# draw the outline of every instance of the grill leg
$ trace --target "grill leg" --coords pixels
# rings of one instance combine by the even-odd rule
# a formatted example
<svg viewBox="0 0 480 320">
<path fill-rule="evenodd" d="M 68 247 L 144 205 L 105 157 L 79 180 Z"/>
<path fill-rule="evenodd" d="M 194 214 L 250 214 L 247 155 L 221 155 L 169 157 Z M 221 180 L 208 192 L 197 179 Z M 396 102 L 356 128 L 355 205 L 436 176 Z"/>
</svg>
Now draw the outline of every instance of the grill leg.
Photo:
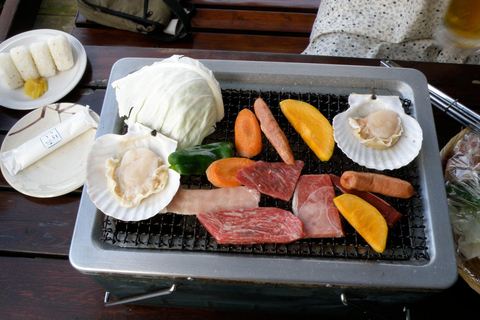
<svg viewBox="0 0 480 320">
<path fill-rule="evenodd" d="M 106 292 L 105 295 L 104 299 L 104 303 L 106 307 L 111 306 L 133 302 L 147 299 L 160 296 L 172 294 L 176 289 L 176 284 L 173 284 L 170 289 L 165 289 L 153 292 L 135 296 L 130 297 L 121 299 L 114 301 L 109 302 L 110 292 Z"/>
</svg>

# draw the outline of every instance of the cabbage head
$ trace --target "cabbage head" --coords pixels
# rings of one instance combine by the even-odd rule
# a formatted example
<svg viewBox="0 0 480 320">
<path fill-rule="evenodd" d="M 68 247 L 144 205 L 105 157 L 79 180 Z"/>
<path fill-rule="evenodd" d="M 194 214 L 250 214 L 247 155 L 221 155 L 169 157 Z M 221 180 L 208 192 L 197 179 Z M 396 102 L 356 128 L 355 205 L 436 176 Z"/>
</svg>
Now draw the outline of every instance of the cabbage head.
<svg viewBox="0 0 480 320">
<path fill-rule="evenodd" d="M 138 122 L 167 136 L 178 141 L 177 150 L 200 145 L 205 137 L 214 132 L 216 123 L 224 118 L 224 107 L 219 83 L 215 78 L 212 71 L 207 68 L 197 60 L 178 55 L 152 64 L 113 82 L 112 85 L 115 91 L 120 117 L 126 117 L 125 124 L 130 125 Z"/>
</svg>

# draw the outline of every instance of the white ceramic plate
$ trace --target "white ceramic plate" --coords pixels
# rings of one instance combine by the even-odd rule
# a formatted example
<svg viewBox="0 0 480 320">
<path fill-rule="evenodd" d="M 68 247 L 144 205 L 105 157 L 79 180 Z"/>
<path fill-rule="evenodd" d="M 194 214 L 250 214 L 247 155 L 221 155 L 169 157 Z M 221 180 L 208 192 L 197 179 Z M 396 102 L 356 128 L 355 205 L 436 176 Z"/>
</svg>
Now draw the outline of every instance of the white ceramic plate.
<svg viewBox="0 0 480 320">
<path fill-rule="evenodd" d="M 2 163 L 1 170 L 7 182 L 15 189 L 24 194 L 35 197 L 43 198 L 59 196 L 75 190 L 84 184 L 86 177 L 86 162 L 87 156 L 96 134 L 96 128 L 92 128 L 23 170 L 12 177 Z M 5 138 L 0 149 L 1 152 L 13 149 L 71 116 L 86 107 L 72 103 L 59 103 L 45 106 L 32 111 L 19 120 L 11 129 Z M 91 116 L 98 122 L 99 116 L 90 109 Z"/>
<path fill-rule="evenodd" d="M 44 29 L 39 29 L 21 33 L 6 40 L 0 44 L 0 52 L 4 52 L 9 53 L 12 48 L 22 45 L 28 46 L 34 42 L 45 41 L 50 37 L 62 34 L 66 36 L 70 43 L 75 64 L 70 70 L 64 71 L 57 71 L 56 75 L 47 79 L 48 91 L 38 99 L 32 99 L 23 93 L 23 87 L 13 90 L 9 89 L 6 84 L 0 81 L 0 105 L 11 109 L 24 110 L 29 110 L 44 106 L 55 102 L 62 98 L 72 90 L 78 83 L 82 77 L 86 68 L 87 60 L 85 49 L 77 39 L 69 34 L 58 30 Z"/>
</svg>

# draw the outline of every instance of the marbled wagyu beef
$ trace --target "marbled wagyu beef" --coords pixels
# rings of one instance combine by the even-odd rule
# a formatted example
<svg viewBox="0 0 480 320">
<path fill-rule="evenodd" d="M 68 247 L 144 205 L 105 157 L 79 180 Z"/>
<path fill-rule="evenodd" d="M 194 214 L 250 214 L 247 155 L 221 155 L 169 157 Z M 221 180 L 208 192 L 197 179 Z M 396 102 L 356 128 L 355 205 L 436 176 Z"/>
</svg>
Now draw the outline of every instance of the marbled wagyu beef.
<svg viewBox="0 0 480 320">
<path fill-rule="evenodd" d="M 338 237 L 343 237 L 344 234 L 338 209 L 334 204 L 335 192 L 329 175 L 325 174 L 317 175 L 303 175 L 299 178 L 292 201 L 292 209 L 294 214 L 303 222 L 305 231 L 305 238 L 311 238 Z"/>
<path fill-rule="evenodd" d="M 304 166 L 304 162 L 300 160 L 296 160 L 294 165 L 288 165 L 283 162 L 271 162 L 257 161 L 253 164 L 237 171 L 236 179 L 244 185 L 252 189 L 256 189 L 262 193 L 282 200 L 289 201 L 293 194 L 298 179 Z"/>
<path fill-rule="evenodd" d="M 228 210 L 206 213 L 201 213 L 197 215 L 199 220 L 216 240 L 220 244 L 241 244 L 246 245 L 258 243 L 288 243 L 302 238 L 304 233 L 302 222 L 290 212 L 282 209 L 271 207 L 258 207 L 251 208 Z"/>
</svg>

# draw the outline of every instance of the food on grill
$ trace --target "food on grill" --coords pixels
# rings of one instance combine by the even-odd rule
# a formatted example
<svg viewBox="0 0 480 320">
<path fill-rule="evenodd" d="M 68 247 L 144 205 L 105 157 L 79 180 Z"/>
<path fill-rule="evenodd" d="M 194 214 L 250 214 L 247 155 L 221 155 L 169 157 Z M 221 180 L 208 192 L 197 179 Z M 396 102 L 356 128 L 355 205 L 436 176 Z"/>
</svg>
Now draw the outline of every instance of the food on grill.
<svg viewBox="0 0 480 320">
<path fill-rule="evenodd" d="M 136 221 L 149 218 L 157 214 L 169 204 L 178 190 L 180 183 L 180 175 L 175 171 L 168 169 L 167 161 L 169 154 L 175 151 L 177 142 L 140 124 L 132 124 L 126 134 L 108 134 L 98 137 L 93 144 L 87 158 L 87 191 L 96 207 L 108 215 L 124 221 Z M 119 186 L 120 182 L 128 187 Z M 132 186 L 131 190 L 126 188 Z"/>
<path fill-rule="evenodd" d="M 347 189 L 343 187 L 340 181 L 340 177 L 330 173 L 331 182 L 343 193 L 353 194 L 361 198 L 369 203 L 375 207 L 382 215 L 385 219 L 387 223 L 388 227 L 393 228 L 394 226 L 403 215 L 385 201 L 377 196 L 369 192 L 361 191 L 353 189 Z"/>
<path fill-rule="evenodd" d="M 287 201 L 289 201 L 292 196 L 304 165 L 304 162 L 300 160 L 296 160 L 294 166 L 288 165 L 284 162 L 271 162 L 257 161 L 253 164 L 237 171 L 236 179 L 244 185 L 250 188 L 255 189 L 266 195 Z"/>
<path fill-rule="evenodd" d="M 353 134 L 361 143 L 369 147 L 380 149 L 388 148 L 394 145 L 400 137 L 403 131 L 403 127 L 400 118 L 396 112 L 391 110 L 379 109 L 362 118 L 358 117 L 350 117 L 348 120 Z"/>
<path fill-rule="evenodd" d="M 48 87 L 47 82 L 45 78 L 41 78 L 33 79 L 29 78 L 26 82 L 24 88 L 24 93 L 30 97 L 34 99 L 36 99 L 43 95 L 48 89 Z"/>
<path fill-rule="evenodd" d="M 385 250 L 388 231 L 388 227 L 384 218 L 376 208 L 364 200 L 357 196 L 352 194 L 344 194 L 337 197 L 333 200 L 342 215 L 376 252 L 382 253 Z"/>
<path fill-rule="evenodd" d="M 414 195 L 415 191 L 412 185 L 407 181 L 398 178 L 392 177 L 386 175 L 366 172 L 345 171 L 342 175 L 340 181 L 343 187 L 347 189 L 353 189 L 361 191 L 371 192 L 381 194 L 387 196 L 399 198 L 409 198 Z"/>
<path fill-rule="evenodd" d="M 258 207 L 256 208 L 246 208 L 205 213 L 200 213 L 197 216 L 200 221 L 219 244 L 241 244 L 246 245 L 258 243 L 289 243 L 302 238 L 304 233 L 302 222 L 290 212 L 282 209 L 271 207 Z"/>
<path fill-rule="evenodd" d="M 175 55 L 167 59 L 154 63 L 113 82 L 112 86 L 115 90 L 120 117 L 126 118 L 125 122 L 129 126 L 138 122 L 163 134 L 178 141 L 178 150 L 200 145 L 205 137 L 214 132 L 216 123 L 224 117 L 224 107 L 220 87 L 212 72 L 198 61 L 182 56 Z"/>
<path fill-rule="evenodd" d="M 289 165 L 295 165 L 295 160 L 287 138 L 274 117 L 270 109 L 263 99 L 257 98 L 254 103 L 254 111 L 260 123 L 260 126 L 262 131 L 278 153 L 284 162 Z"/>
<path fill-rule="evenodd" d="M 57 71 L 55 63 L 53 59 L 49 48 L 47 42 L 43 41 L 38 42 L 30 44 L 30 51 L 38 71 L 41 77 L 46 78 L 52 77 L 56 75 L 56 71 Z"/>
<path fill-rule="evenodd" d="M 232 157 L 233 154 L 232 149 L 232 144 L 228 142 L 217 142 L 209 144 L 184 149 L 174 152 L 169 155 L 168 160 L 171 169 L 172 169 L 183 175 L 204 174 L 208 167 L 215 161 L 220 159 Z"/>
<path fill-rule="evenodd" d="M 335 143 L 333 136 L 333 128 L 329 122 L 317 108 L 307 103 L 301 101 L 290 99 L 280 101 L 280 106 L 283 113 L 295 129 L 306 143 L 318 157 L 321 161 L 328 161 L 333 154 Z"/>
<path fill-rule="evenodd" d="M 163 163 L 162 159 L 148 148 L 136 148 L 127 151 L 123 154 L 118 156 L 118 158 L 111 158 L 106 161 L 108 185 L 110 190 L 119 202 L 121 206 L 129 208 L 137 205 L 145 198 L 153 194 L 163 190 L 168 180 L 167 172 L 169 167 Z"/>
<path fill-rule="evenodd" d="M 20 87 L 25 83 L 22 77 L 15 66 L 13 61 L 9 53 L 0 53 L 0 77 L 4 83 L 8 86 L 8 88 L 13 90 Z"/>
<path fill-rule="evenodd" d="M 234 157 L 217 160 L 210 165 L 206 171 L 207 179 L 211 183 L 215 186 L 224 188 L 231 187 L 240 186 L 241 184 L 236 178 L 237 172 L 241 169 L 251 165 L 255 163 L 255 161 L 247 158 Z"/>
<path fill-rule="evenodd" d="M 257 190 L 249 189 L 244 186 L 236 186 L 238 187 L 226 188 L 202 189 L 186 189 L 180 188 L 173 199 L 168 205 L 165 211 L 178 214 L 187 215 L 195 215 L 204 212 L 211 212 L 223 210 L 229 210 L 241 208 L 249 208 L 258 207 L 261 196 Z"/>
<path fill-rule="evenodd" d="M 376 96 L 369 94 L 357 94 L 353 93 L 348 96 L 349 108 L 345 111 L 335 116 L 333 120 L 334 138 L 337 145 L 348 158 L 361 165 L 371 169 L 382 170 L 391 170 L 400 168 L 407 165 L 417 157 L 421 148 L 423 137 L 422 129 L 417 121 L 412 117 L 406 114 L 401 99 L 397 96 Z M 373 148 L 362 143 L 356 138 L 360 135 L 353 133 L 349 123 L 356 122 L 352 119 L 356 119 L 362 123 L 366 122 L 360 119 L 375 120 L 371 122 L 385 122 L 384 117 L 385 113 L 392 115 L 395 124 L 396 114 L 400 119 L 403 130 L 398 138 L 393 134 L 394 140 L 398 139 L 395 144 L 390 144 L 388 137 L 385 142 L 389 147 L 383 149 Z M 381 140 L 373 138 L 370 142 L 376 142 Z M 395 132 L 397 128 L 394 124 L 392 132 Z M 369 140 L 362 139 L 364 142 Z"/>
<path fill-rule="evenodd" d="M 254 113 L 250 110 L 245 108 L 240 111 L 237 116 L 235 123 L 234 130 L 236 151 L 239 156 L 249 158 L 253 157 L 257 155 L 262 151 L 263 145 L 262 141 L 261 130 L 257 119 Z"/>
<path fill-rule="evenodd" d="M 74 60 L 72 51 L 71 46 L 66 36 L 62 34 L 48 38 L 47 42 L 51 55 L 56 66 L 59 71 L 65 71 L 71 69 L 74 65 Z"/>
<path fill-rule="evenodd" d="M 25 82 L 28 78 L 36 79 L 40 77 L 34 61 L 28 47 L 22 45 L 22 46 L 15 47 L 10 50 L 10 55 L 18 71 L 22 77 Z"/>
<path fill-rule="evenodd" d="M 325 174 L 315 175 L 302 175 L 298 180 L 296 188 L 293 196 L 292 207 L 293 213 L 303 222 L 305 233 L 305 238 L 343 237 L 344 234 L 338 210 L 332 201 L 335 197 L 335 192 L 329 175 Z"/>
</svg>

